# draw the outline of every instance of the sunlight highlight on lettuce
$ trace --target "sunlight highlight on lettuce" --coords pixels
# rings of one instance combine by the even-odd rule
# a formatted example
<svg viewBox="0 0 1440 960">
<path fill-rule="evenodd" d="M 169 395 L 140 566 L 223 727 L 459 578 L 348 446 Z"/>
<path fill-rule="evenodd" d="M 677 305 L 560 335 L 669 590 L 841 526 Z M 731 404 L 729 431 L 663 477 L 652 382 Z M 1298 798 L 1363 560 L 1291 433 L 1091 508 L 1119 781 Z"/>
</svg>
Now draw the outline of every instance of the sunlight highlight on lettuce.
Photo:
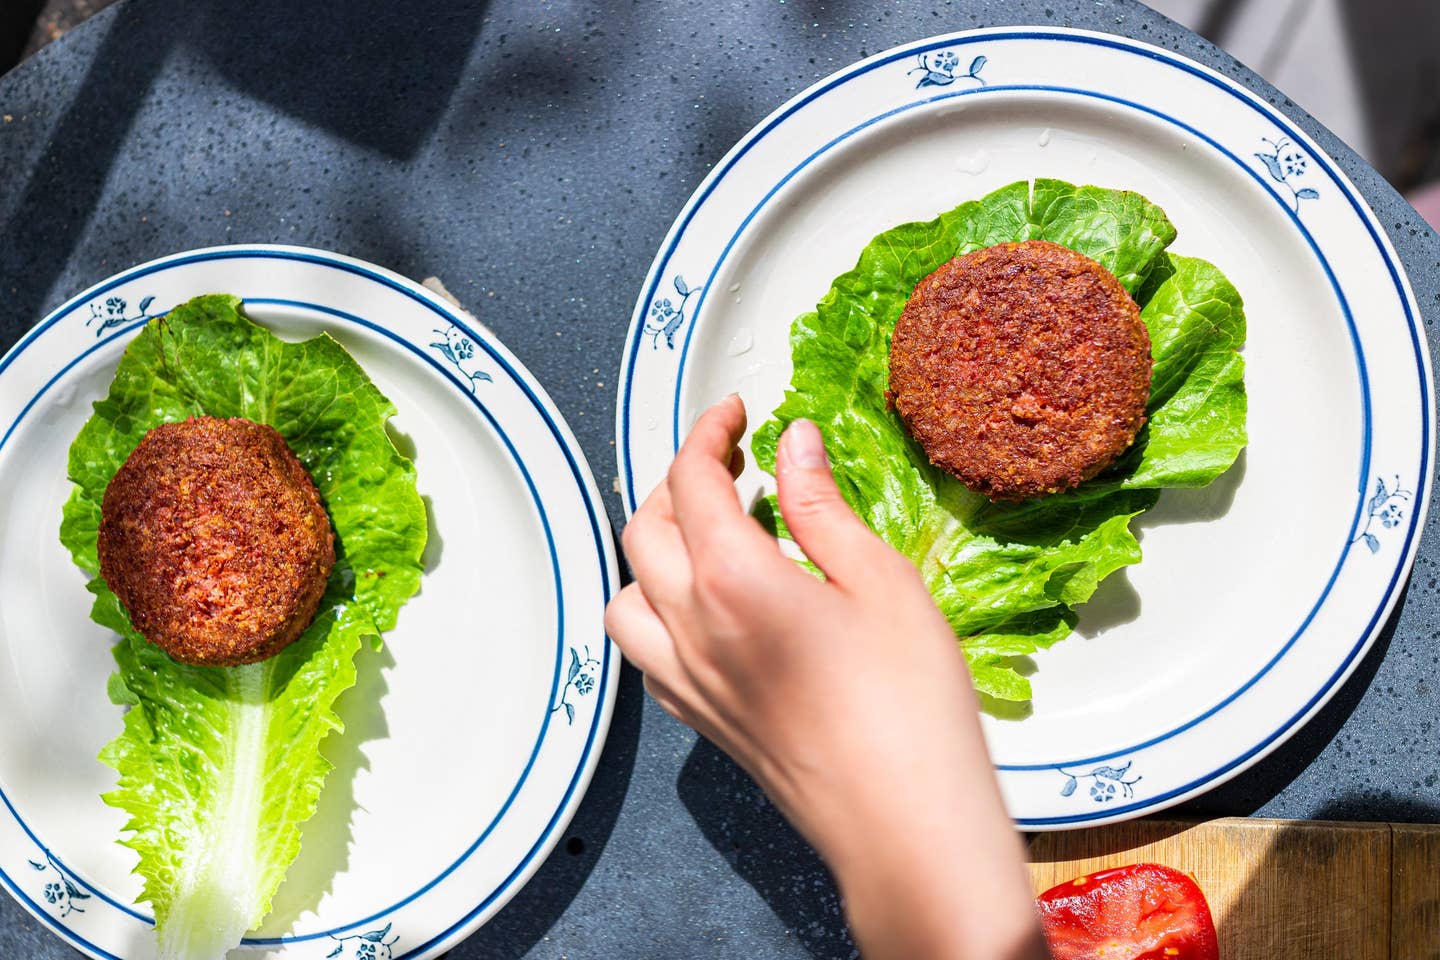
<svg viewBox="0 0 1440 960">
<path fill-rule="evenodd" d="M 1142 556 L 1129 521 L 1155 503 L 1163 487 L 1204 487 L 1230 467 L 1246 443 L 1243 345 L 1245 321 L 1241 296 L 1217 268 L 1203 260 L 1166 253 L 1177 233 L 1161 209 L 1135 193 L 1040 179 L 1012 184 L 924 223 L 906 223 L 877 236 L 862 250 L 857 267 L 837 278 L 814 312 L 798 317 L 791 332 L 793 383 L 771 420 L 757 430 L 752 446 L 759 466 L 773 474 L 776 444 L 785 425 L 802 416 L 820 425 L 843 496 L 877 534 L 914 560 L 960 640 L 979 691 L 998 699 L 1023 702 L 1032 696 L 1029 681 L 1014 670 L 1014 660 L 1063 640 L 1075 623 L 1074 607 L 1088 599 L 1104 577 Z M 1113 272 L 1137 301 L 1151 338 L 1154 367 L 1147 426 L 1114 467 L 1071 492 L 1014 504 L 991 503 L 934 466 L 886 402 L 889 338 L 916 283 L 953 258 L 998 243 L 1033 239 L 1051 240 L 1091 257 Z M 779 534 L 786 533 L 771 498 L 758 512 Z"/>
<path fill-rule="evenodd" d="M 332 707 L 339 694 L 356 683 L 354 656 L 366 638 L 377 643 L 419 584 L 427 523 L 412 464 L 393 447 L 384 425 L 396 411 L 344 349 L 328 336 L 287 344 L 243 316 L 238 298 L 213 294 L 191 300 L 150 323 L 126 349 L 107 398 L 99 402 L 69 450 L 68 476 L 76 485 L 64 510 L 60 539 L 90 579 L 94 620 L 119 632 L 109 696 L 127 707 L 123 733 L 105 747 L 100 758 L 119 773 L 118 786 L 103 799 L 130 814 L 123 843 L 137 851 L 144 899 L 154 907 L 161 958 L 222 957 L 269 912 L 273 895 L 299 851 L 301 825 L 311 816 L 331 765 L 319 751 L 325 736 L 343 728 Z M 149 428 L 191 416 L 243 417 L 276 427 L 312 475 L 335 527 L 337 560 L 316 618 L 300 639 L 272 659 L 241 667 L 197 667 L 178 664 L 135 632 L 121 604 L 99 576 L 96 542 L 103 490 Z"/>
</svg>

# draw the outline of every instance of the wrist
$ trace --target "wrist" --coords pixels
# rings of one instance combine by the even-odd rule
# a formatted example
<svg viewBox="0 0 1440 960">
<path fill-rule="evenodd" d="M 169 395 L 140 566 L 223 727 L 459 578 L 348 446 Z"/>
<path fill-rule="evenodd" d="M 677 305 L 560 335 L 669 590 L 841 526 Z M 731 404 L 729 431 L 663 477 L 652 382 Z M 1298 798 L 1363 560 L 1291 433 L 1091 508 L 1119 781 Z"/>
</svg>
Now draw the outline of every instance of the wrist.
<svg viewBox="0 0 1440 960">
<path fill-rule="evenodd" d="M 851 843 L 833 862 L 849 924 L 867 960 L 897 960 L 924 957 L 936 960 L 1036 960 L 1047 957 L 1023 867 L 1023 844 L 1007 820 L 996 834 L 961 830 L 938 836 L 893 830 L 871 831 L 864 843 Z"/>
<path fill-rule="evenodd" d="M 939 960 L 1028 960 L 1047 957 L 1024 867 L 1026 858 L 1023 840 L 1006 813 L 994 783 L 987 778 L 968 784 L 959 776 L 938 777 L 893 779 L 882 785 L 831 784 L 823 799 L 811 797 L 801 826 L 834 873 L 844 901 L 848 921 L 867 960 L 924 957 Z"/>
</svg>

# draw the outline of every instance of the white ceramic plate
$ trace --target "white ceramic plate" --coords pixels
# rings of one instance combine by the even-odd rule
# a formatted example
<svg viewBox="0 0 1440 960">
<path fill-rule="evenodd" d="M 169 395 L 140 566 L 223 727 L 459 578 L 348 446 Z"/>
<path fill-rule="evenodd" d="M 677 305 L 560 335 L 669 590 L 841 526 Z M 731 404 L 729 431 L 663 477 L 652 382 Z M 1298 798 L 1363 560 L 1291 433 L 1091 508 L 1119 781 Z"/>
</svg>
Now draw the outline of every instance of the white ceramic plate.
<svg viewBox="0 0 1440 960">
<path fill-rule="evenodd" d="M 432 293 L 382 268 L 333 254 L 288 247 L 224 247 L 181 254 L 129 270 L 80 295 L 41 323 L 0 362 L 0 693 L 0 883 L 44 924 L 91 956 L 135 960 L 154 956 L 154 936 L 131 851 L 116 843 L 125 817 L 99 800 L 114 778 L 95 755 L 121 729 L 121 713 L 106 697 L 112 635 L 89 620 L 85 580 L 57 541 L 61 505 L 68 494 L 65 452 L 96 399 L 104 396 L 124 346 L 150 317 L 202 292 L 230 292 L 245 298 L 249 315 L 289 340 L 328 332 L 345 345 L 399 409 L 391 430 L 413 455 L 432 523 L 421 590 L 403 609 L 382 653 L 360 654 L 360 683 L 338 703 L 348 731 L 325 749 L 336 765 L 272 915 L 232 958 L 425 957 L 440 955 L 485 922 L 529 879 L 568 822 L 594 770 L 611 715 L 620 660 L 603 632 L 602 610 L 617 581 L 614 551 L 601 500 L 576 442 L 540 386 L 489 332 Z"/>
<path fill-rule="evenodd" d="M 1035 658 L 1033 713 L 1022 719 L 984 719 L 1010 813 L 1027 829 L 1052 829 L 1124 819 L 1169 806 L 1231 777 L 1272 750 L 1316 711 L 1348 675 L 1388 615 L 1413 560 L 1431 481 L 1431 374 L 1417 309 L 1398 259 L 1363 199 L 1325 154 L 1277 110 L 1219 74 L 1167 51 L 1109 35 L 1028 27 L 952 34 L 891 50 L 847 68 L 792 99 L 747 135 L 712 172 L 678 218 L 655 261 L 634 314 L 620 383 L 617 449 L 628 511 L 658 482 L 696 413 L 728 391 L 739 390 L 757 427 L 779 403 L 790 378 L 789 321 L 809 309 L 875 234 L 905 221 L 924 220 L 1015 180 L 1049 177 L 1139 191 L 1164 208 L 1180 231 L 1172 251 L 1211 259 L 1233 280 L 1247 302 L 1250 447 L 1236 466 L 1207 491 L 1170 491 L 1138 524 L 1146 559 L 1108 582 L 1081 614 L 1078 634 Z M 752 468 L 738 481 L 745 496 L 773 481 Z"/>
</svg>

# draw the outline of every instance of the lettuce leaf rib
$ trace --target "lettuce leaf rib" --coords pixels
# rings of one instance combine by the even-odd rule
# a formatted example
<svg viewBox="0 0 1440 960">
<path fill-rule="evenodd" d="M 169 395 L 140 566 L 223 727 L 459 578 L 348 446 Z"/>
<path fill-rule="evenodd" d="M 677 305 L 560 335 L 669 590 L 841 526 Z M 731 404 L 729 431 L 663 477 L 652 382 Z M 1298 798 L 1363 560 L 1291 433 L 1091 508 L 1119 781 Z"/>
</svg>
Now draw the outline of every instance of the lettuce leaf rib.
<svg viewBox="0 0 1440 960">
<path fill-rule="evenodd" d="M 425 509 L 416 489 L 414 465 L 393 447 L 385 427 L 395 409 L 343 348 L 328 336 L 288 344 L 246 319 L 235 297 L 212 295 L 189 301 L 149 324 L 127 348 L 108 394 L 71 445 L 68 473 L 75 486 L 64 510 L 60 539 L 91 578 L 92 618 L 119 633 L 109 695 L 127 709 L 123 732 L 102 751 L 101 760 L 118 772 L 118 784 L 103 800 L 129 814 L 124 842 L 138 853 L 144 899 L 154 907 L 161 958 L 221 957 L 268 914 L 274 893 L 300 849 L 301 826 L 313 813 L 331 763 L 320 752 L 325 737 L 343 728 L 333 703 L 356 679 L 354 656 L 366 639 L 374 643 L 395 623 L 400 606 L 418 589 L 426 534 Z M 160 423 L 202 414 L 267 422 L 284 436 L 317 485 L 336 532 L 337 560 L 319 610 L 303 636 L 271 660 L 238 668 L 193 667 L 177 663 L 134 631 L 124 608 L 98 575 L 96 540 L 103 493 L 111 478 L 147 431 Z"/>
</svg>

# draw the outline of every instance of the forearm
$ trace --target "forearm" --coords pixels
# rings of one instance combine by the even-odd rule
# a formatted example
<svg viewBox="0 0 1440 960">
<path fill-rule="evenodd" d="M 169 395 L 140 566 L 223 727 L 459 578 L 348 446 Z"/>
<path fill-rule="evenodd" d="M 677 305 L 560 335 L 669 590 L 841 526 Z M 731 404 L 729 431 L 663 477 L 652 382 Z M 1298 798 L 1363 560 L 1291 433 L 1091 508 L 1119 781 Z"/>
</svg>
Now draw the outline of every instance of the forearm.
<svg viewBox="0 0 1440 960">
<path fill-rule="evenodd" d="M 868 715 L 884 718 L 849 731 L 849 736 L 790 774 L 778 799 L 836 874 L 852 928 L 867 960 L 1039 960 L 1047 957 L 1026 872 L 1024 841 L 1010 819 L 993 776 L 974 704 L 962 694 L 941 702 L 917 703 L 914 712 L 879 714 L 878 706 L 864 705 Z M 896 723 L 896 718 L 924 717 L 923 724 Z"/>
<path fill-rule="evenodd" d="M 904 823 L 858 826 L 846 841 L 826 843 L 834 852 L 827 854 L 840 886 L 850 925 L 867 960 L 1044 960 L 1047 956 L 1024 871 L 1024 844 L 1004 813 L 959 806 L 940 815 L 940 811 L 918 812 L 916 818 Z"/>
</svg>

